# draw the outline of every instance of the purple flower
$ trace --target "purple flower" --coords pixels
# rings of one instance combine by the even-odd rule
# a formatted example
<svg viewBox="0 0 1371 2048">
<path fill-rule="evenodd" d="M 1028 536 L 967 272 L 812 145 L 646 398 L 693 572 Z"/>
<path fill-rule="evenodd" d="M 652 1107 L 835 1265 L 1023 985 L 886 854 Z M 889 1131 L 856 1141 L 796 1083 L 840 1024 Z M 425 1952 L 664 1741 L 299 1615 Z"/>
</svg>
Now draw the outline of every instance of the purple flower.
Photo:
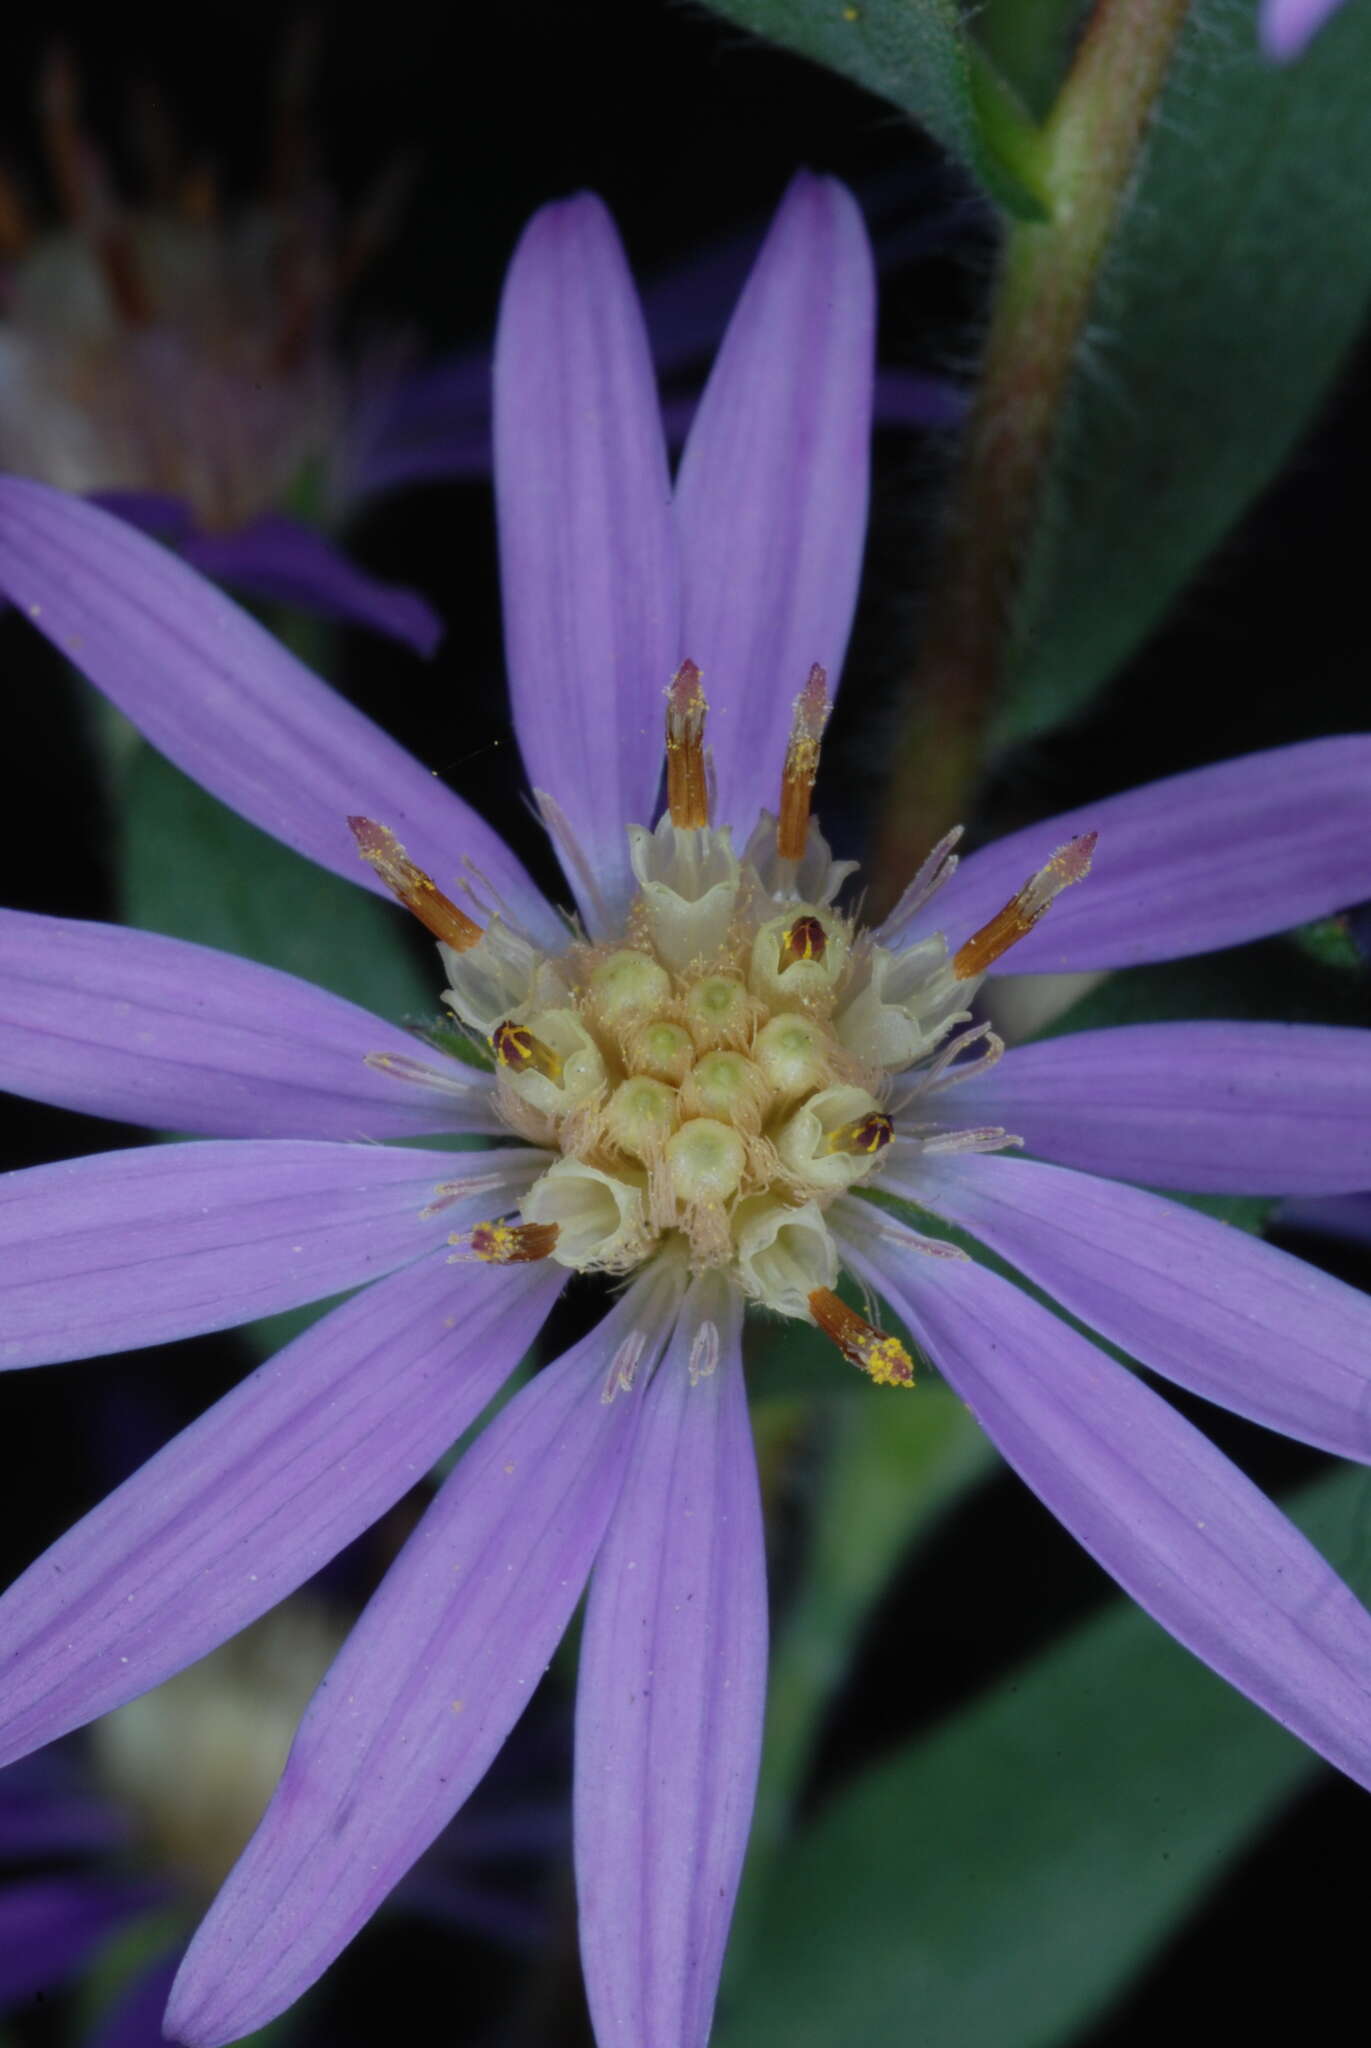
<svg viewBox="0 0 1371 2048">
<path fill-rule="evenodd" d="M 497 339 L 495 447 L 511 694 L 523 757 L 580 913 L 563 923 L 490 827 L 185 567 L 98 511 L 29 482 L 0 483 L 0 580 L 31 618 L 187 772 L 304 854 L 410 904 L 439 939 L 453 1019 L 492 1049 L 493 1071 L 428 1056 L 381 1022 L 285 976 L 160 937 L 14 914 L 3 921 L 0 1079 L 39 1098 L 203 1136 L 200 1143 L 108 1154 L 13 1175 L 0 1188 L 0 1360 L 13 1366 L 176 1338 L 371 1281 L 184 1433 L 33 1566 L 2 1603 L 4 1754 L 19 1756 L 199 1657 L 298 1585 L 410 1485 L 491 1399 L 573 1271 L 623 1283 L 600 1326 L 514 1396 L 448 1480 L 314 1696 L 267 1814 L 192 1943 L 168 2010 L 171 2033 L 195 2045 L 229 2041 L 285 2008 L 339 1952 L 468 1794 L 513 1726 L 589 1579 L 578 1710 L 575 1821 L 585 1975 L 600 2048 L 699 2048 L 706 2038 L 748 1826 L 762 1720 L 766 1633 L 762 1535 L 740 1357 L 745 1307 L 817 1323 L 876 1382 L 909 1384 L 911 1356 L 837 1293 L 840 1264 L 885 1295 L 1012 1462 L 1122 1585 L 1184 1641 L 1345 1771 L 1371 1782 L 1371 1619 L 1285 1518 L 1148 1386 L 1007 1280 L 901 1219 L 900 1202 L 966 1230 L 1151 1370 L 1299 1437 L 1362 1458 L 1371 1450 L 1367 1301 L 1265 1244 L 1125 1183 L 1331 1194 L 1371 1182 L 1371 1060 L 1364 1032 L 1219 1024 L 1125 1027 L 1007 1053 L 968 1013 L 983 974 L 1009 950 L 1025 971 L 1083 972 L 1204 951 L 1325 914 L 1371 893 L 1371 738 L 1325 739 L 1181 776 L 1021 833 L 962 862 L 945 843 L 874 933 L 836 905 L 846 877 L 809 814 L 827 704 L 848 636 L 865 534 L 873 321 L 871 263 L 855 205 L 839 185 L 801 176 L 784 203 L 731 321 L 672 489 L 645 334 L 619 243 L 599 202 L 583 196 L 537 215 L 512 262 Z M 440 1130 L 519 1140 L 458 1158 L 389 1142 Z M 656 826 L 663 684 L 668 807 Z"/>
<path fill-rule="evenodd" d="M 1342 4 L 1344 0 L 1262 0 L 1259 18 L 1259 34 L 1262 50 L 1276 62 L 1289 62 L 1302 55 L 1317 32 Z"/>
</svg>

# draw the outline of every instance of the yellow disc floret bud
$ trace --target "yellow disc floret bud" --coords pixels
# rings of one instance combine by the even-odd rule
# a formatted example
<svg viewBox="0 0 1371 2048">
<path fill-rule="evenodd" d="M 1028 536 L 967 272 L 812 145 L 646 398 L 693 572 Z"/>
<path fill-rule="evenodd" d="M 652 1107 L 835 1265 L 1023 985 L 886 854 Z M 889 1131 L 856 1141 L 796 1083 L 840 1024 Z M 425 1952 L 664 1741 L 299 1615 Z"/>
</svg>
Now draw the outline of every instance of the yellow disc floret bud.
<svg viewBox="0 0 1371 2048">
<path fill-rule="evenodd" d="M 734 1128 L 713 1118 L 696 1118 L 685 1124 L 669 1141 L 665 1153 L 672 1187 L 679 1200 L 686 1205 L 723 1203 L 736 1192 L 744 1173 L 747 1156 L 743 1140 Z"/>
<path fill-rule="evenodd" d="M 611 1098 L 606 1111 L 606 1127 L 613 1142 L 623 1151 L 644 1160 L 661 1147 L 676 1128 L 679 1108 L 676 1090 L 650 1076 L 637 1075 L 621 1083 Z"/>
<path fill-rule="evenodd" d="M 748 1042 L 757 1016 L 757 1008 L 742 981 L 731 976 L 711 975 L 693 983 L 686 998 L 685 1015 L 687 1024 L 698 1045 L 704 1048 L 723 1045 L 742 1046 Z"/>
<path fill-rule="evenodd" d="M 640 951 L 621 949 L 611 954 L 594 968 L 590 978 L 590 994 L 597 1018 L 609 1028 L 622 1027 L 650 1017 L 664 1006 L 670 994 L 671 980 L 665 969 L 651 956 Z"/>
<path fill-rule="evenodd" d="M 695 1064 L 682 1087 L 681 1098 L 683 1108 L 691 1115 L 719 1119 L 747 1130 L 758 1129 L 769 1092 L 764 1078 L 754 1063 L 739 1052 L 721 1049 L 707 1053 Z"/>
<path fill-rule="evenodd" d="M 696 1043 L 683 1026 L 663 1018 L 638 1026 L 629 1036 L 625 1050 L 626 1061 L 631 1072 L 645 1074 L 675 1087 L 685 1079 L 696 1059 Z"/>
<path fill-rule="evenodd" d="M 771 1018 L 757 1035 L 752 1052 L 754 1061 L 775 1093 L 783 1097 L 797 1097 L 824 1085 L 831 1077 L 832 1050 L 825 1032 L 816 1022 L 798 1013 L 783 1013 Z"/>
</svg>

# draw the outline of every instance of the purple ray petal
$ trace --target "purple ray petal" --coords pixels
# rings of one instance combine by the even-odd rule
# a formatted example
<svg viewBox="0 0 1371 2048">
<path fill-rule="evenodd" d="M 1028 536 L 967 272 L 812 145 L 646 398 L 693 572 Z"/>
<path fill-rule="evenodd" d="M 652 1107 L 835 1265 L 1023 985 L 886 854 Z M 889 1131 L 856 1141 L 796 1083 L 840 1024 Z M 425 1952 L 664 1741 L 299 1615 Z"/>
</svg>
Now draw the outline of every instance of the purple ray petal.
<svg viewBox="0 0 1371 2048">
<path fill-rule="evenodd" d="M 966 415 L 967 397 L 959 385 L 924 374 L 900 369 L 880 370 L 876 372 L 873 423 L 877 428 L 922 429 L 958 424 Z M 700 403 L 698 393 L 691 391 L 664 398 L 661 410 L 668 447 L 676 448 L 686 442 Z"/>
<path fill-rule="evenodd" d="M 358 855 L 346 818 L 359 813 L 393 829 L 415 861 L 451 894 L 467 858 L 506 899 L 519 922 L 554 943 L 560 927 L 521 866 L 496 833 L 419 763 L 309 671 L 229 599 L 171 554 L 108 513 L 34 481 L 0 477 L 0 586 L 69 659 L 137 724 L 151 742 L 214 795 L 309 858 L 382 895 L 386 888 Z"/>
<path fill-rule="evenodd" d="M 1220 1405 L 1341 1455 L 1371 1462 L 1371 1298 L 1242 1230 L 1141 1190 L 1027 1160 L 965 1156 L 891 1166 L 882 1183 L 971 1231 L 1084 1322 L 1146 1365 Z"/>
<path fill-rule="evenodd" d="M 682 651 L 702 667 L 718 781 L 718 821 L 750 832 L 760 805 L 776 803 L 793 706 L 814 662 L 822 664 L 836 690 L 855 605 L 867 523 L 874 354 L 874 271 L 860 211 L 843 185 L 802 172 L 791 184 L 731 321 L 682 456 L 677 495 L 681 539 L 684 613 Z"/>
<path fill-rule="evenodd" d="M 1063 893 L 1038 925 L 1006 956 L 1005 971 L 1049 973 L 1104 969 L 1191 955 L 1279 932 L 1371 897 L 1371 736 L 1341 736 L 1270 750 L 1158 781 L 1029 827 L 969 856 L 946 887 L 902 929 L 900 943 L 943 929 L 954 946 L 987 921 L 1068 838 L 1094 830 L 1100 837 L 1089 876 Z"/>
<path fill-rule="evenodd" d="M 651 823 L 662 767 L 664 693 L 680 657 L 678 576 L 669 479 L 653 369 L 639 305 L 614 225 L 598 199 L 582 195 L 542 210 L 527 227 L 511 264 L 502 300 L 495 352 L 494 440 L 506 649 L 515 724 L 529 781 L 558 802 L 589 862 L 607 908 L 618 911 L 634 892 L 624 822 Z M 594 930 L 604 921 L 577 875 L 568 873 Z"/>
<path fill-rule="evenodd" d="M 366 573 L 325 535 L 281 515 L 267 515 L 234 532 L 195 535 L 180 545 L 179 553 L 204 575 L 235 588 L 249 596 L 294 606 L 327 619 L 365 626 L 407 645 L 426 658 L 434 653 L 443 636 L 443 624 L 431 605 L 417 592 L 382 581 Z"/>
<path fill-rule="evenodd" d="M 438 1188 L 473 1168 L 473 1155 L 278 1139 L 151 1145 L 26 1169 L 0 1177 L 0 1367 L 10 1368 L 131 1349 L 233 1325 L 360 1285 L 419 1258 L 454 1229 Z M 479 1154 L 481 1172 L 536 1173 L 542 1154 Z"/>
<path fill-rule="evenodd" d="M 162 1896 L 151 1886 L 65 1875 L 12 1881 L 0 1886 L 0 2011 L 50 1991 L 78 1969 L 113 1932 Z"/>
<path fill-rule="evenodd" d="M 287 1346 L 171 1442 L 39 1558 L 0 1601 L 0 1759 L 11 1760 L 139 1694 L 202 1656 L 292 1592 L 414 1486 L 491 1399 L 531 1342 L 566 1276 L 555 1265 L 457 1268 L 441 1252 L 344 1303 Z M 450 1213 L 475 1221 L 478 1207 L 470 1202 Z"/>
<path fill-rule="evenodd" d="M 450 1478 L 359 1621 L 308 1708 L 273 1802 L 192 1942 L 167 2011 L 167 2034 L 198 2048 L 237 2039 L 288 2007 L 342 1949 L 454 1813 L 488 1767 L 524 1707 L 571 1615 L 618 1495 L 639 1412 L 632 1397 L 602 1398 L 611 1356 L 664 1283 L 653 1275 L 624 1295 L 601 1327 L 524 1389 L 486 1430 Z"/>
<path fill-rule="evenodd" d="M 687 1302 L 673 1344 L 648 1390 L 630 1474 L 592 1577 L 581 1655 L 577 1708 L 576 1848 L 582 1953 L 598 2048 L 704 2048 L 751 1819 L 764 1714 L 767 1652 L 767 1595 L 760 1501 L 742 1368 L 740 1302 L 726 1285 L 707 1276 Z M 714 1319 L 718 1364 L 691 1384 L 692 1348 L 702 1317 Z"/>
<path fill-rule="evenodd" d="M 1133 1025 L 1073 1034 L 1012 1049 L 995 1067 L 957 1087 L 956 1119 L 969 1126 L 1001 1126 L 1021 1137 L 1027 1149 L 1055 1163 L 1160 1187 L 1199 1192 L 1331 1194 L 1371 1188 L 1371 1031 L 1318 1026 L 1208 1022 Z"/>
<path fill-rule="evenodd" d="M 484 1076 L 423 1050 L 407 1035 L 339 997 L 289 975 L 209 948 L 124 928 L 0 910 L 0 1088 L 88 1113 L 208 1136 L 299 1137 L 375 1140 L 444 1131 L 500 1133 Z M 390 1071 L 368 1060 L 395 1061 Z"/>
<path fill-rule="evenodd" d="M 885 1294 L 1006 1458 L 1080 1542 L 1149 1614 L 1298 1737 L 1362 1784 L 1371 1783 L 1371 1616 L 1302 1535 L 1212 1444 L 1136 1377 L 1015 1287 L 975 1262 L 922 1258 L 885 1218 L 873 1229 L 866 1212 L 843 1248 L 855 1270 Z M 847 1203 L 839 1226 L 846 1230 L 859 1203 Z"/>
<path fill-rule="evenodd" d="M 1341 6 L 1343 0 L 1262 0 L 1259 16 L 1259 38 L 1264 53 L 1277 63 L 1289 62 L 1300 56 L 1318 30 Z"/>
</svg>

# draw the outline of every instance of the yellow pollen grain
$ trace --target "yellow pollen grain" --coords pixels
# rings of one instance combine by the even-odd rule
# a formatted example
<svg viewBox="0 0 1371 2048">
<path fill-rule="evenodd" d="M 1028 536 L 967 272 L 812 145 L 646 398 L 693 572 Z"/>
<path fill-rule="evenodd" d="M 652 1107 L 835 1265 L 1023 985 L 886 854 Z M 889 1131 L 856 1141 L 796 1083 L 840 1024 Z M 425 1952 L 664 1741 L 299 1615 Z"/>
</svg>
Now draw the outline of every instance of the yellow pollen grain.
<svg viewBox="0 0 1371 2048">
<path fill-rule="evenodd" d="M 828 934 L 821 920 L 812 914 L 806 914 L 796 919 L 782 934 L 778 953 L 777 972 L 782 973 L 791 966 L 801 962 L 823 963 L 828 947 Z"/>
<path fill-rule="evenodd" d="M 500 1023 L 490 1035 L 489 1043 L 499 1064 L 516 1073 L 534 1070 L 555 1084 L 561 1081 L 564 1065 L 559 1055 L 526 1027 L 507 1022 Z"/>
<path fill-rule="evenodd" d="M 892 1120 L 882 1112 L 873 1112 L 839 1127 L 829 1134 L 822 1147 L 823 1151 L 830 1154 L 840 1152 L 858 1155 L 874 1155 L 890 1143 L 893 1136 Z"/>
</svg>

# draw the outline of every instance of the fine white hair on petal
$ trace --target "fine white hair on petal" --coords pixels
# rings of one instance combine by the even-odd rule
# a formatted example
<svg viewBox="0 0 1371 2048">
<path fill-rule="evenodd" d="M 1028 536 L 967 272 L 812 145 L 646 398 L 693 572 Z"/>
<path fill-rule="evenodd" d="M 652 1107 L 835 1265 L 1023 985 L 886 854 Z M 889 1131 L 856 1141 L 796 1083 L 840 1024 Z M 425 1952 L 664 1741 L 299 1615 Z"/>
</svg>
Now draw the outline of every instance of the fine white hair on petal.
<svg viewBox="0 0 1371 2048">
<path fill-rule="evenodd" d="M 612 1352 L 600 1399 L 608 1406 L 620 1394 L 628 1394 L 645 1385 L 657 1367 L 676 1330 L 689 1276 L 683 1259 L 660 1255 L 635 1279 L 623 1301 L 636 1304 L 635 1322 Z"/>
</svg>

